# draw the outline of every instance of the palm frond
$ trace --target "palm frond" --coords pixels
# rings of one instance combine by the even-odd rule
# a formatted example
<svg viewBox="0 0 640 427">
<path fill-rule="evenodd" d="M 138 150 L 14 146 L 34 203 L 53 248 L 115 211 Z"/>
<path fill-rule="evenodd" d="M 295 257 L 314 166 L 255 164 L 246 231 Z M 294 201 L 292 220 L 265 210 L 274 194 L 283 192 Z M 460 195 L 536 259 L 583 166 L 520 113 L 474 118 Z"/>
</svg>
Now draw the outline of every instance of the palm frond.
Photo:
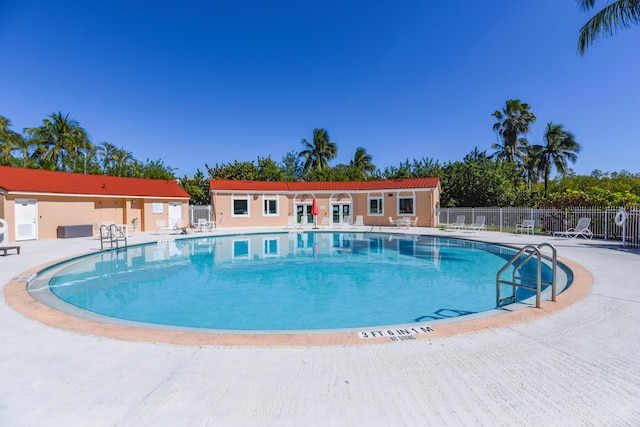
<svg viewBox="0 0 640 427">
<path fill-rule="evenodd" d="M 580 30 L 580 34 L 578 42 L 578 51 L 580 55 L 584 55 L 584 52 L 599 38 L 613 35 L 617 31 L 632 26 L 630 25 L 640 23 L 640 0 L 618 0 L 605 7 L 593 16 Z M 582 0 L 578 3 L 584 8 L 592 8 L 595 0 Z"/>
</svg>

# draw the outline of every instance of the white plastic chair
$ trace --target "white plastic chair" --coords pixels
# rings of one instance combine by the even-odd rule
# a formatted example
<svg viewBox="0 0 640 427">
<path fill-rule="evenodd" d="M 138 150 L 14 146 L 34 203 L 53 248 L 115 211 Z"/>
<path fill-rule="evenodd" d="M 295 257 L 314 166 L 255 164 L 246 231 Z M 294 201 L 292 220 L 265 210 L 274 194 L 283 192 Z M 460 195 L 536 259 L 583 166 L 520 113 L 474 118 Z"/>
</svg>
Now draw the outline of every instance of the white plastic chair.
<svg viewBox="0 0 640 427">
<path fill-rule="evenodd" d="M 516 229 L 515 234 L 527 232 L 525 233 L 534 235 L 535 220 L 523 220 L 521 224 L 516 224 Z"/>
</svg>

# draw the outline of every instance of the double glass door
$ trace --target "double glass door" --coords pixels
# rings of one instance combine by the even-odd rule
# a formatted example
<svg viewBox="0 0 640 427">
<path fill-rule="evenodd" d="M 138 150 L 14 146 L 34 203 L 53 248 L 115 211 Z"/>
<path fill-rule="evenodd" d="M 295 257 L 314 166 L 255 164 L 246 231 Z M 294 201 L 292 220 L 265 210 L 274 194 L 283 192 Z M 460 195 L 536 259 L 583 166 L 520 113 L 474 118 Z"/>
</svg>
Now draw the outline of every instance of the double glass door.
<svg viewBox="0 0 640 427">
<path fill-rule="evenodd" d="M 312 205 L 311 203 L 307 204 L 296 204 L 296 223 L 301 224 L 313 224 Z"/>
<path fill-rule="evenodd" d="M 350 222 L 350 203 L 337 203 L 332 205 L 332 224 L 342 224 Z"/>
</svg>

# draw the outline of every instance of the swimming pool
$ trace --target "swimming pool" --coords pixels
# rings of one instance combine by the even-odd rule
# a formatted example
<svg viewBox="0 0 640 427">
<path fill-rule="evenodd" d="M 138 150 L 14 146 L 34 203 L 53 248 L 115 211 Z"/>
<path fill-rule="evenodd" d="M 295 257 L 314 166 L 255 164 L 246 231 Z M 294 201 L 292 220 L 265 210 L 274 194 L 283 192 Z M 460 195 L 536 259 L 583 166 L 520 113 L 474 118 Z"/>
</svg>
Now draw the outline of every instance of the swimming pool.
<svg viewBox="0 0 640 427">
<path fill-rule="evenodd" d="M 28 287 L 33 296 L 47 304 L 82 317 L 118 322 L 139 322 L 150 326 L 239 331 L 287 331 L 339 329 L 355 329 L 375 326 L 426 323 L 473 315 L 494 309 L 496 295 L 495 274 L 516 253 L 513 249 L 491 244 L 439 237 L 375 234 L 295 232 L 288 233 L 240 235 L 164 241 L 153 244 L 130 247 L 126 250 L 103 252 L 69 261 L 43 271 Z M 532 292 L 520 290 L 517 295 L 520 301 L 532 296 Z M 550 271 L 547 267 L 543 273 L 548 278 Z M 39 298 L 48 293 L 54 298 Z"/>
</svg>

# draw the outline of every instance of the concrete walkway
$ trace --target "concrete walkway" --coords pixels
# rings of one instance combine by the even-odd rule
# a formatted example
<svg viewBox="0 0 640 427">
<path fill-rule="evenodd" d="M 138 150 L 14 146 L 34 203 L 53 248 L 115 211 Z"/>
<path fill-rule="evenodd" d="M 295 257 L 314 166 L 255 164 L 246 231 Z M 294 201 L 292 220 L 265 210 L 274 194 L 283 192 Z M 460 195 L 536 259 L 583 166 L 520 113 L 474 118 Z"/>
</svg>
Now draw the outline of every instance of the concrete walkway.
<svg viewBox="0 0 640 427">
<path fill-rule="evenodd" d="M 541 236 L 516 236 L 504 233 L 448 233 L 428 228 L 410 232 L 461 237 L 517 245 L 549 242 L 556 246 L 559 256 L 580 263 L 592 273 L 595 284 L 586 298 L 566 309 L 535 321 L 443 338 L 346 346 L 304 347 L 238 347 L 186 346 L 123 341 L 53 328 L 23 316 L 2 301 L 0 305 L 0 426 L 270 426 L 487 425 L 559 426 L 576 425 L 640 425 L 640 252 L 607 241 L 559 240 Z M 96 240 L 72 239 L 21 243 L 23 254 L 0 257 L 0 286 L 34 266 L 99 247 Z M 131 243 L 167 237 L 138 234 Z"/>
</svg>

